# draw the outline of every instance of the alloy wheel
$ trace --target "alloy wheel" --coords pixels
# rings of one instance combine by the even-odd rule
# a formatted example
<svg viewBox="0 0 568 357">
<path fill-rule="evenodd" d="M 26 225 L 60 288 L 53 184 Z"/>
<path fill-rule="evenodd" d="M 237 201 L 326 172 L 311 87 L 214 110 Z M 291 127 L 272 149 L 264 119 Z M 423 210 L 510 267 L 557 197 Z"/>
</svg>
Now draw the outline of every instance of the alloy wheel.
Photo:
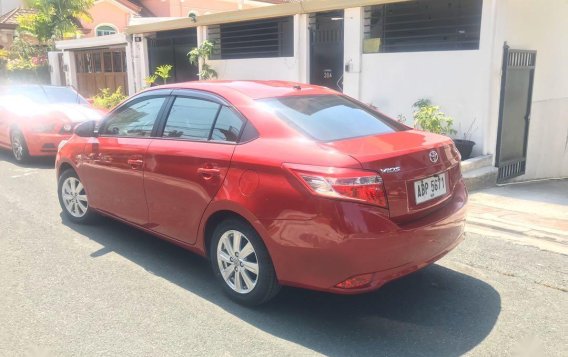
<svg viewBox="0 0 568 357">
<path fill-rule="evenodd" d="M 226 284 L 234 291 L 240 294 L 246 294 L 252 291 L 257 284 L 259 275 L 259 267 L 257 254 L 252 244 L 244 234 L 236 230 L 229 230 L 222 235 L 217 246 L 217 261 L 221 275 Z"/>
<path fill-rule="evenodd" d="M 83 217 L 87 213 L 88 207 L 88 202 L 86 194 L 84 187 L 80 181 L 75 177 L 68 177 L 63 183 L 61 190 L 62 197 L 64 205 L 69 214 L 70 214 L 74 217 L 79 218 Z"/>
<path fill-rule="evenodd" d="M 16 134 L 12 136 L 12 149 L 14 156 L 18 161 L 22 160 L 22 159 L 24 155 L 24 147 L 21 139 L 19 135 Z"/>
</svg>

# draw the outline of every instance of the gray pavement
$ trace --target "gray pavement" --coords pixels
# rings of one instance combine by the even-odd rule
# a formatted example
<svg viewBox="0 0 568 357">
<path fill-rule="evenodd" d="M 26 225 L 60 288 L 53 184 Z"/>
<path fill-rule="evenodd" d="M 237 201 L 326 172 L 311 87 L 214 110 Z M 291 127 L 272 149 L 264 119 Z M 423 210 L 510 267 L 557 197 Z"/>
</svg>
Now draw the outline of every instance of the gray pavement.
<svg viewBox="0 0 568 357">
<path fill-rule="evenodd" d="M 0 153 L 0 356 L 35 355 L 78 356 L 155 356 L 201 355 L 214 356 L 271 355 L 298 356 L 323 354 L 333 356 L 451 356 L 568 355 L 568 305 L 567 256 L 500 237 L 469 232 L 465 241 L 453 252 L 436 264 L 422 271 L 389 284 L 377 292 L 361 296 L 339 296 L 288 288 L 266 306 L 251 310 L 234 304 L 223 295 L 205 260 L 122 224 L 105 219 L 97 226 L 78 226 L 62 220 L 56 196 L 53 160 L 41 160 L 26 166 L 15 165 L 6 153 Z"/>
</svg>

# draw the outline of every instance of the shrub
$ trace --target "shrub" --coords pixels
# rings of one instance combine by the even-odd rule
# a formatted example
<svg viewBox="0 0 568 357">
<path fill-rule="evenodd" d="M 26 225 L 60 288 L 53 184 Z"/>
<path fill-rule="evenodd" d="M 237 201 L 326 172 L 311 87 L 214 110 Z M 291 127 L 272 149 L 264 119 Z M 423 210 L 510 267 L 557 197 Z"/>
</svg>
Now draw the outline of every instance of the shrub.
<svg viewBox="0 0 568 357">
<path fill-rule="evenodd" d="M 108 88 L 102 89 L 99 94 L 93 97 L 93 104 L 96 108 L 109 110 L 113 108 L 121 102 L 127 97 L 122 91 L 122 87 L 118 87 L 114 93 Z"/>
<path fill-rule="evenodd" d="M 190 64 L 198 66 L 201 59 L 201 70 L 198 74 L 200 80 L 206 80 L 215 78 L 219 77 L 217 73 L 207 62 L 211 55 L 213 51 L 214 47 L 214 43 L 207 40 L 202 43 L 200 47 L 193 48 L 188 54 Z"/>
<path fill-rule="evenodd" d="M 174 66 L 167 64 L 157 67 L 154 75 L 161 78 L 163 82 L 163 84 L 166 84 L 168 79 L 172 76 L 171 75 L 170 73 Z"/>
<path fill-rule="evenodd" d="M 427 99 L 421 99 L 412 105 L 416 109 L 413 115 L 415 128 L 438 134 L 447 135 L 452 135 L 457 132 L 453 129 L 453 119 L 440 111 L 440 107 L 432 105 L 431 101 Z"/>
</svg>

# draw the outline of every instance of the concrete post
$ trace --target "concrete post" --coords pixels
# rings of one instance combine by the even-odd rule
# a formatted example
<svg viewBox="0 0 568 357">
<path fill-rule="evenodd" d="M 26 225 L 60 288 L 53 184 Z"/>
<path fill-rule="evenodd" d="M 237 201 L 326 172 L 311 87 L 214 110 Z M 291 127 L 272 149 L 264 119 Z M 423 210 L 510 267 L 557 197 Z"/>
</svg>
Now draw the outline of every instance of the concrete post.
<svg viewBox="0 0 568 357">
<path fill-rule="evenodd" d="M 345 68 L 343 84 L 343 92 L 353 98 L 360 99 L 361 83 L 361 68 L 363 32 L 363 10 L 361 7 L 345 9 L 344 18 L 344 37 L 347 41 L 344 41 L 344 64 Z"/>
</svg>

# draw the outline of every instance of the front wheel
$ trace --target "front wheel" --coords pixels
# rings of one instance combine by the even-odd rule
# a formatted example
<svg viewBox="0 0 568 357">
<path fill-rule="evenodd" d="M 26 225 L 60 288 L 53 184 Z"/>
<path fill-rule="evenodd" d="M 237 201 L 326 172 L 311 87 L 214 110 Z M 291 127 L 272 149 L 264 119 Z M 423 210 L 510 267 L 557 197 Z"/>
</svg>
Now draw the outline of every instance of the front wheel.
<svg viewBox="0 0 568 357">
<path fill-rule="evenodd" d="M 66 217 L 70 220 L 76 223 L 91 223 L 97 215 L 89 205 L 88 198 L 84 186 L 75 171 L 70 168 L 62 173 L 58 181 L 58 194 L 61 207 Z"/>
<path fill-rule="evenodd" d="M 252 306 L 265 303 L 276 295 L 280 289 L 272 262 L 265 246 L 257 232 L 249 224 L 237 219 L 229 219 L 220 223 L 214 231 L 209 251 L 212 267 L 218 279 L 222 284 L 226 293 L 234 300 L 242 304 Z"/>
<path fill-rule="evenodd" d="M 11 134 L 11 142 L 12 152 L 14 157 L 17 162 L 24 163 L 28 161 L 30 157 L 25 139 L 22 133 L 18 130 L 13 130 Z"/>
</svg>

